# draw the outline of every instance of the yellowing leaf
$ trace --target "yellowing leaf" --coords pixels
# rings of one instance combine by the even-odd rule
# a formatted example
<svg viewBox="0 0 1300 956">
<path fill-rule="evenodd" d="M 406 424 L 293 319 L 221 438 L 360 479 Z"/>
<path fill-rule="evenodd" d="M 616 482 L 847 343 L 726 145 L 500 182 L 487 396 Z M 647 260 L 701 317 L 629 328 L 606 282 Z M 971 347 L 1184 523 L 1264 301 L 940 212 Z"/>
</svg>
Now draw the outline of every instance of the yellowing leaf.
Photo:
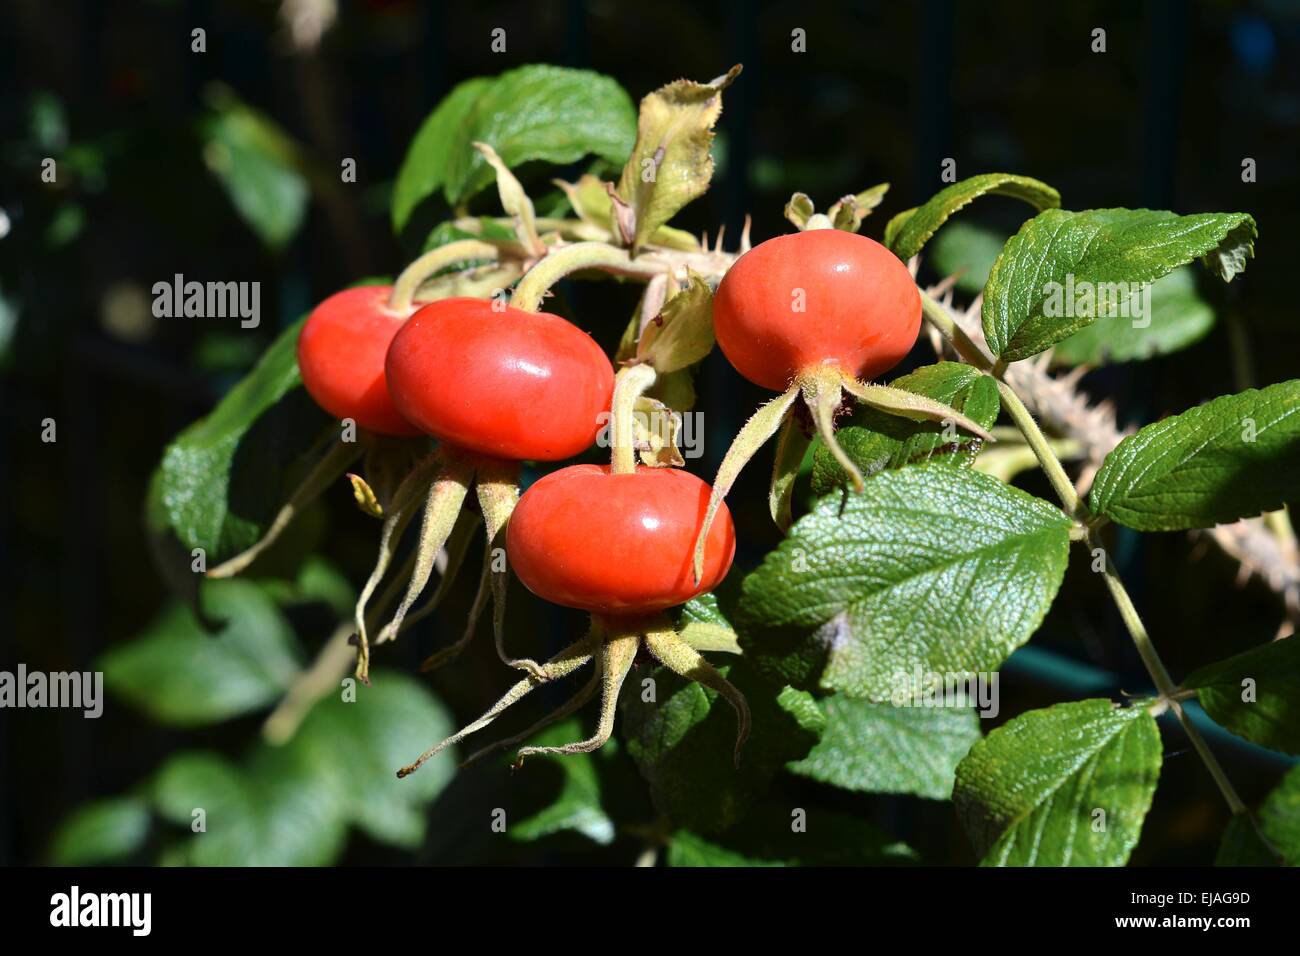
<svg viewBox="0 0 1300 956">
<path fill-rule="evenodd" d="M 721 112 L 721 93 L 741 72 L 738 64 L 725 74 L 706 84 L 685 80 L 676 81 L 645 97 L 641 102 L 636 143 L 620 178 L 617 193 L 635 210 L 636 226 L 632 247 L 637 249 L 681 208 L 707 190 L 714 166 L 710 153 L 714 126 Z"/>
</svg>

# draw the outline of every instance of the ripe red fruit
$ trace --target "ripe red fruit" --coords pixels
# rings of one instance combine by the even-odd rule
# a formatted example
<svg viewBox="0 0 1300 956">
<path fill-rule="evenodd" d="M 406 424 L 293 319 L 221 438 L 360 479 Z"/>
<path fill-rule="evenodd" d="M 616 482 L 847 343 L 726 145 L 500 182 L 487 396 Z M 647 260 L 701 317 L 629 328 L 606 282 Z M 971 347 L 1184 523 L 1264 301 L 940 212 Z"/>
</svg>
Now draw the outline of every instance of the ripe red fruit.
<svg viewBox="0 0 1300 956">
<path fill-rule="evenodd" d="M 389 345 L 407 316 L 388 308 L 390 286 L 366 286 L 344 290 L 327 298 L 311 312 L 298 338 L 297 357 L 301 376 L 308 392 L 320 407 L 336 418 L 352 418 L 362 428 L 389 436 L 415 436 L 420 431 L 403 418 L 394 406 L 385 381 L 384 364 Z"/>
<path fill-rule="evenodd" d="M 866 237 L 836 229 L 817 229 L 768 239 L 739 258 L 722 279 L 713 302 L 713 319 L 717 342 L 733 366 L 752 383 L 783 392 L 797 374 L 820 366 L 834 366 L 856 379 L 871 379 L 894 367 L 915 345 L 921 322 L 921 297 L 907 267 L 884 246 Z"/>
<path fill-rule="evenodd" d="M 643 614 L 678 605 L 719 585 L 731 567 L 735 548 L 734 525 L 725 504 L 709 530 L 706 566 L 698 585 L 692 579 L 691 556 L 710 496 L 710 486 L 696 477 L 679 469 L 638 467 L 633 474 L 612 474 L 609 467 L 586 464 L 561 469 L 540 479 L 523 494 L 507 526 L 507 556 L 516 575 L 535 594 L 554 603 L 607 615 Z"/>
<path fill-rule="evenodd" d="M 615 376 L 608 358 L 592 337 L 558 316 L 513 308 L 497 309 L 482 299 L 452 298 L 434 302 L 418 310 L 391 341 L 385 366 L 389 392 L 398 411 L 419 429 L 461 449 L 493 457 L 515 460 L 561 460 L 583 451 L 595 441 L 610 401 Z"/>
</svg>

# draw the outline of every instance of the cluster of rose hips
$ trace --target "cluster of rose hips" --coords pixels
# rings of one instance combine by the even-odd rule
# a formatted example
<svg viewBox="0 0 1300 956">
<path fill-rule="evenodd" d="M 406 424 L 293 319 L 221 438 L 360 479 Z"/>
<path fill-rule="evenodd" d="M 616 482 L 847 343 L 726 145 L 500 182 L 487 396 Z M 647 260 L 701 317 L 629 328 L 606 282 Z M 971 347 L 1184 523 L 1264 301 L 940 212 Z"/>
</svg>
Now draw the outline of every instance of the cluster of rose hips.
<svg viewBox="0 0 1300 956">
<path fill-rule="evenodd" d="M 742 695 L 678 635 L 663 612 L 719 585 L 730 569 L 735 551 L 734 526 L 722 498 L 753 451 L 780 428 L 804 427 L 791 413 L 802 394 L 818 432 L 860 486 L 861 476 L 833 438 L 833 422 L 847 393 L 871 404 L 878 387 L 863 383 L 895 366 L 910 351 L 919 333 L 922 300 L 911 275 L 901 260 L 871 239 L 836 229 L 815 229 L 769 240 L 741 256 L 721 280 L 713 297 L 712 318 L 717 343 L 737 371 L 755 384 L 783 392 L 751 419 L 724 460 L 714 487 L 675 467 L 646 467 L 615 456 L 613 466 L 571 465 L 547 474 L 518 496 L 520 462 L 560 462 L 590 448 L 608 417 L 616 385 L 612 364 L 591 336 L 559 316 L 472 298 L 447 298 L 419 306 L 396 303 L 389 287 L 359 287 L 337 293 L 314 310 L 300 335 L 298 360 L 305 387 L 325 412 L 384 437 L 432 436 L 438 444 L 386 498 L 380 559 L 357 605 L 358 674 L 364 678 L 371 645 L 393 639 L 430 578 L 434 557 L 447 541 L 470 488 L 477 485 L 491 551 L 503 533 L 508 565 L 528 589 L 546 601 L 591 612 L 591 631 L 544 663 L 508 657 L 500 641 L 505 579 L 495 586 L 498 653 L 526 673 L 483 717 L 431 749 L 399 776 L 488 723 L 531 690 L 594 661 L 593 679 L 545 723 L 572 712 L 600 691 L 602 703 L 597 733 L 588 740 L 556 748 L 525 748 L 519 752 L 583 752 L 600 746 L 610 737 L 618 692 L 641 647 L 675 672 L 718 690 L 735 708 L 740 722 L 736 756 L 749 730 L 749 711 Z M 365 607 L 423 498 L 423 516 L 413 573 L 394 617 L 372 640 L 366 629 Z M 946 406 L 919 401 L 902 410 L 881 399 L 880 407 L 919 418 L 949 414 L 966 427 L 975 427 Z M 524 740 L 542 724 L 496 746 Z M 802 456 L 811 435 L 795 443 Z"/>
</svg>

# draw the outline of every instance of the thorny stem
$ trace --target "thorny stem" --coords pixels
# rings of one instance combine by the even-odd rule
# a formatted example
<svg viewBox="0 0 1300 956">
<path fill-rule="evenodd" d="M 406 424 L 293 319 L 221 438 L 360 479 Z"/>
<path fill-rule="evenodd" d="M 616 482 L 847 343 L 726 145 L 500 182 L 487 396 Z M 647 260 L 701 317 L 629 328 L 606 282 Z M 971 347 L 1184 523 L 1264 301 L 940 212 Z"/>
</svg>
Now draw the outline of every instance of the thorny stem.
<svg viewBox="0 0 1300 956">
<path fill-rule="evenodd" d="M 611 446 L 611 474 L 629 474 L 635 472 L 636 460 L 634 414 L 636 402 L 655 381 L 656 373 L 652 365 L 644 363 L 623 368 L 617 373 L 612 401 L 609 434 Z"/>
<path fill-rule="evenodd" d="M 404 315 L 411 309 L 417 290 L 427 279 L 446 267 L 468 260 L 483 259 L 497 260 L 499 253 L 497 247 L 489 243 L 473 239 L 464 239 L 435 248 L 411 262 L 395 281 L 389 300 L 389 308 Z"/>
<path fill-rule="evenodd" d="M 1080 500 L 1077 490 L 1066 474 L 1060 461 L 1019 396 L 1002 378 L 1006 367 L 1001 363 L 992 363 L 983 352 L 948 315 L 945 308 L 922 290 L 923 314 L 952 344 L 960 356 L 970 364 L 989 372 L 996 378 L 1004 407 L 1029 444 L 1066 510 L 1072 517 L 1079 518 Z M 1179 690 L 1160 657 L 1131 599 L 1107 553 L 1102 549 L 1105 556 L 1104 573 L 1108 589 L 1135 646 L 1162 699 L 1168 702 L 1234 815 L 1246 813 L 1246 807 L 1202 736 L 1183 710 Z M 1090 531 L 1084 539 L 1091 550 L 1100 547 L 1095 531 Z"/>
</svg>

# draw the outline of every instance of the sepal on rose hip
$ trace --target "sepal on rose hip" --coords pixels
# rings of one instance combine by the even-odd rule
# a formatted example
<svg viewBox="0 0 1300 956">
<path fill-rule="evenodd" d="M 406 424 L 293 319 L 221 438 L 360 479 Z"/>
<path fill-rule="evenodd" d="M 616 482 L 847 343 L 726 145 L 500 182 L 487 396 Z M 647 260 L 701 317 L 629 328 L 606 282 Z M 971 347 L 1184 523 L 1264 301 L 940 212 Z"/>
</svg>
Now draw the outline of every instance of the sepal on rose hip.
<svg viewBox="0 0 1300 956">
<path fill-rule="evenodd" d="M 677 634 L 671 622 L 660 613 L 647 617 L 609 617 L 593 614 L 588 632 L 510 688 L 491 708 L 470 724 L 426 750 L 414 762 L 397 770 L 398 779 L 408 776 L 433 757 L 493 723 L 504 712 L 539 687 L 571 675 L 590 661 L 595 663 L 593 675 L 569 700 L 518 735 L 496 742 L 473 753 L 461 765 L 466 766 L 488 754 L 524 742 L 543 729 L 579 709 L 600 691 L 600 706 L 595 734 L 585 739 L 558 746 L 525 746 L 517 752 L 515 766 L 519 768 L 527 757 L 542 754 L 570 755 L 591 752 L 605 745 L 613 734 L 619 694 L 641 647 L 670 670 L 720 693 L 737 712 L 737 735 L 733 759 L 737 767 L 752 724 L 748 704 L 744 695 Z"/>
</svg>

